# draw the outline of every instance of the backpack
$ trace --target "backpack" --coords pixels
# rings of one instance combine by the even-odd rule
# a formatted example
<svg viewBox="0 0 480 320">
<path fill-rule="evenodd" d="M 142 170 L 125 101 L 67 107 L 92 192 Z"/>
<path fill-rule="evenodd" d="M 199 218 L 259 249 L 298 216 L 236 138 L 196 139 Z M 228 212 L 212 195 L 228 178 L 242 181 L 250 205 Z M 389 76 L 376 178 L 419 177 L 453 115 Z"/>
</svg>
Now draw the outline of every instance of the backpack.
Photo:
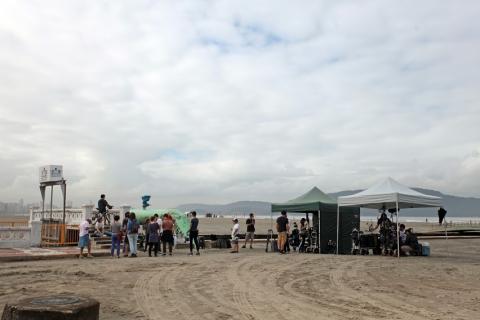
<svg viewBox="0 0 480 320">
<path fill-rule="evenodd" d="M 136 221 L 138 220 L 136 220 L 132 221 L 132 223 L 131 228 L 129 233 L 134 234 L 138 233 L 139 227 L 140 226 L 138 222 Z"/>
</svg>

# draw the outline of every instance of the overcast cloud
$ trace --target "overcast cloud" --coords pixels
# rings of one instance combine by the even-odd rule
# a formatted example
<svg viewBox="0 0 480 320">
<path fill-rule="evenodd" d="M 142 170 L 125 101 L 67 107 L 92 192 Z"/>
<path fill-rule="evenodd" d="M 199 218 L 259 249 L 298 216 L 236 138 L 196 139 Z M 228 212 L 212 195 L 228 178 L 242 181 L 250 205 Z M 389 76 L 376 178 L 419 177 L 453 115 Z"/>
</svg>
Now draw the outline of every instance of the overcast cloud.
<svg viewBox="0 0 480 320">
<path fill-rule="evenodd" d="M 480 197 L 480 72 L 480 1 L 474 1 L 62 1 L 4 1 L 0 5 L 0 201 L 38 201 L 38 167 L 45 164 L 63 164 L 71 201 L 78 205 L 96 200 L 103 191 L 114 204 L 128 203 L 138 206 L 140 195 L 151 194 L 154 207 L 171 206 L 188 202 L 224 203 L 236 200 L 282 201 L 297 195 L 316 185 L 326 192 L 364 188 L 390 175 L 406 185 L 437 189 L 446 193 Z"/>
</svg>

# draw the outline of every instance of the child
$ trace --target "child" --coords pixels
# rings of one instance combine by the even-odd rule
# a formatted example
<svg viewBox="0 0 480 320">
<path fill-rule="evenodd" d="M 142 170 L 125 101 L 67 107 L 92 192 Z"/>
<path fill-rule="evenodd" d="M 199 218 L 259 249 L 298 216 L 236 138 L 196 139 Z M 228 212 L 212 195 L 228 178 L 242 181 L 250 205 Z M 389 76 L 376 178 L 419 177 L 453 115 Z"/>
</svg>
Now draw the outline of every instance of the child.
<svg viewBox="0 0 480 320">
<path fill-rule="evenodd" d="M 232 244 L 233 244 L 231 253 L 238 253 L 239 251 L 239 237 L 238 237 L 240 230 L 240 229 L 237 217 L 234 219 L 233 220 L 233 224 L 231 235 L 232 240 Z"/>
</svg>

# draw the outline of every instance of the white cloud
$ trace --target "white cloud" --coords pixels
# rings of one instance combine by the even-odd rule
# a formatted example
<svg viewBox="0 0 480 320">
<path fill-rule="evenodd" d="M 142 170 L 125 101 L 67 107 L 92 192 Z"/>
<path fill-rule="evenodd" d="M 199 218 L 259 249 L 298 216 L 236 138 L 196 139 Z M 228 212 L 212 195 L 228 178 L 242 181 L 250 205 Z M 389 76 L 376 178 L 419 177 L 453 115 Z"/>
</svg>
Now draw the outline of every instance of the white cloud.
<svg viewBox="0 0 480 320">
<path fill-rule="evenodd" d="M 221 202 L 243 199 L 284 200 L 317 185 L 326 191 L 362 188 L 386 176 L 392 176 L 404 183 L 458 194 L 478 196 L 480 172 L 477 159 L 480 137 L 479 78 L 476 68 L 480 54 L 478 38 L 480 5 L 474 1 L 436 1 L 385 3 L 380 1 L 292 2 L 161 2 L 135 1 L 122 3 L 69 1 L 35 2 L 2 1 L 0 7 L 0 200 L 38 200 L 37 166 L 50 163 L 63 163 L 69 184 L 69 195 L 76 204 L 96 199 L 99 193 L 106 192 L 114 203 L 136 203 L 144 193 L 152 193 L 155 204 L 166 206 L 192 201 Z"/>
</svg>

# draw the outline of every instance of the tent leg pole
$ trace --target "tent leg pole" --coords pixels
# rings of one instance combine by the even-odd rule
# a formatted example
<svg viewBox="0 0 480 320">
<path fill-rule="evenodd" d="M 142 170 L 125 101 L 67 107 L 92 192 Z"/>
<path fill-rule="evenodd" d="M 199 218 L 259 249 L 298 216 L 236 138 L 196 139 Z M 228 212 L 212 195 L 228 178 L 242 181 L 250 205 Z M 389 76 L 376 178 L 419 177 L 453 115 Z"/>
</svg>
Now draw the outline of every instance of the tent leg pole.
<svg viewBox="0 0 480 320">
<path fill-rule="evenodd" d="M 339 207 L 337 204 L 337 230 L 336 249 L 336 253 L 338 256 L 339 248 Z"/>
<path fill-rule="evenodd" d="M 320 239 L 321 241 L 320 232 L 320 210 L 318 210 L 318 239 L 317 243 L 318 251 L 319 255 L 321 252 L 321 246 Z"/>
<path fill-rule="evenodd" d="M 444 217 L 445 233 L 445 241 L 446 241 L 445 245 L 447 250 L 447 254 L 449 255 L 448 244 L 448 230 L 447 232 L 448 224 L 446 218 L 447 217 Z"/>
<path fill-rule="evenodd" d="M 271 222 L 270 220 L 271 223 L 271 229 L 273 232 L 273 212 L 271 212 L 270 217 Z"/>
<path fill-rule="evenodd" d="M 399 211 L 398 198 L 397 199 L 396 204 L 397 222 L 397 257 L 400 258 L 400 245 L 399 228 Z M 398 197 L 398 195 L 396 196 Z"/>
</svg>

